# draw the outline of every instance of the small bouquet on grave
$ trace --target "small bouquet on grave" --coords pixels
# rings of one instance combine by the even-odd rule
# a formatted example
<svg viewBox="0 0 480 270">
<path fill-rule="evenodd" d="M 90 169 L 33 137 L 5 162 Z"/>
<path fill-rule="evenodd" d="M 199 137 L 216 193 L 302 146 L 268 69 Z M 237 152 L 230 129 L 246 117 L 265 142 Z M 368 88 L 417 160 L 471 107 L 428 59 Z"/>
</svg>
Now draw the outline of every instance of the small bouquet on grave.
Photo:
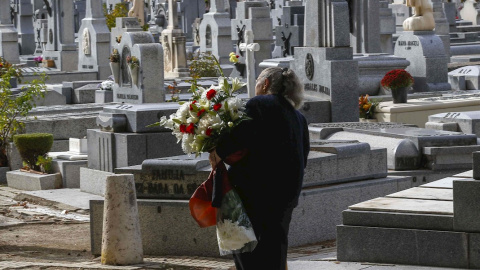
<svg viewBox="0 0 480 270">
<path fill-rule="evenodd" d="M 100 87 L 102 90 L 106 90 L 110 91 L 113 90 L 114 81 L 110 80 L 106 80 L 101 83 Z"/>
<path fill-rule="evenodd" d="M 379 104 L 381 100 L 375 99 L 370 99 L 368 93 L 367 95 L 359 97 L 359 106 L 360 118 L 369 119 L 374 119 L 374 115 L 375 109 Z"/>
<path fill-rule="evenodd" d="M 127 57 L 126 61 L 132 70 L 139 67 L 140 63 L 138 58 L 135 56 L 127 56 Z"/>
<path fill-rule="evenodd" d="M 34 61 L 36 65 L 37 66 L 42 63 L 43 59 L 43 57 L 41 56 L 36 56 L 38 57 L 34 57 Z"/>
<path fill-rule="evenodd" d="M 118 51 L 118 49 L 113 49 L 113 51 L 109 58 L 111 63 L 116 63 L 120 62 L 120 55 Z"/>
<path fill-rule="evenodd" d="M 230 131 L 249 117 L 244 113 L 245 104 L 237 95 L 236 91 L 247 85 L 236 78 L 231 78 L 231 84 L 228 82 L 216 58 L 214 58 L 221 75 L 218 81 L 218 85 L 213 85 L 206 89 L 197 85 L 195 80 L 191 87 L 192 97 L 188 102 L 179 102 L 180 108 L 168 117 L 164 116 L 156 123 L 149 126 L 162 126 L 171 130 L 173 135 L 177 138 L 177 142 L 182 144 L 183 151 L 189 155 L 194 154 L 198 157 L 201 153 L 213 150 L 216 146 L 221 135 Z M 199 186 L 192 196 L 189 203 L 191 214 L 200 227 L 207 227 L 216 225 L 219 249 L 221 255 L 251 251 L 255 248 L 257 242 L 251 222 L 247 215 L 240 198 L 229 182 L 225 164 L 221 161 L 210 174 L 208 179 Z M 245 151 L 241 151 L 230 156 L 224 161 L 228 164 L 233 164 L 245 156 Z"/>
</svg>

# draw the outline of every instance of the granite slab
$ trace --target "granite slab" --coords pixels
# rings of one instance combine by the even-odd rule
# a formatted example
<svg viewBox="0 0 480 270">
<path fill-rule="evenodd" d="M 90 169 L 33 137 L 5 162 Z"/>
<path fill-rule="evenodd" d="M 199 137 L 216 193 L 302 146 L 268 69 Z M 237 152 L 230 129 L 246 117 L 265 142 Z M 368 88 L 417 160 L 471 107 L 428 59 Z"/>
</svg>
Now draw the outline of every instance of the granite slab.
<svg viewBox="0 0 480 270">
<path fill-rule="evenodd" d="M 405 213 L 431 214 L 446 215 L 453 215 L 453 201 L 439 201 L 431 200 L 409 199 L 391 198 L 385 197 L 382 197 L 374 199 L 350 206 L 349 209 L 353 210 L 366 211 L 400 212 Z"/>
<path fill-rule="evenodd" d="M 417 187 L 391 194 L 385 197 L 394 198 L 415 199 L 430 200 L 453 201 L 453 193 L 452 189 L 436 188 L 428 188 Z"/>
<path fill-rule="evenodd" d="M 453 180 L 462 180 L 466 178 L 448 177 L 447 177 L 433 182 L 422 185 L 421 186 L 421 187 L 428 188 L 437 188 L 452 189 L 453 187 Z"/>
</svg>

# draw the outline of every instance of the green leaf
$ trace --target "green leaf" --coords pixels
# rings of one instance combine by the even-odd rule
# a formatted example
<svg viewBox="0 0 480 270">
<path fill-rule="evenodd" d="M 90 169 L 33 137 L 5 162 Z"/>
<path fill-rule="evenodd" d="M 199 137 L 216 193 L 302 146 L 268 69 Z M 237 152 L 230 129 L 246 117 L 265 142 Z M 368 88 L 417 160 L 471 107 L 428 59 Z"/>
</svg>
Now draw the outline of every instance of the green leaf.
<svg viewBox="0 0 480 270">
<path fill-rule="evenodd" d="M 176 119 L 172 119 L 172 121 L 176 123 L 181 125 L 182 123 L 180 120 Z"/>
</svg>

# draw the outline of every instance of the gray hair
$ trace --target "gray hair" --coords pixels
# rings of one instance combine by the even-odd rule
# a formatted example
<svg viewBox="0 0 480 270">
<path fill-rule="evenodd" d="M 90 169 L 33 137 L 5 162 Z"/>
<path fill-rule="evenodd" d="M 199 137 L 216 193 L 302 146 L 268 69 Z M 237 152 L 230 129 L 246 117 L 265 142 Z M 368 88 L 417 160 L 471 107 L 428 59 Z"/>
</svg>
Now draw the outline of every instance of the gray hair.
<svg viewBox="0 0 480 270">
<path fill-rule="evenodd" d="M 303 104 L 304 92 L 303 86 L 296 75 L 293 70 L 286 68 L 283 69 L 278 67 L 270 67 L 264 70 L 263 70 L 259 77 L 268 78 L 270 82 L 270 86 L 268 90 L 271 94 L 278 94 L 283 96 L 293 103 L 292 105 L 298 110 Z"/>
</svg>

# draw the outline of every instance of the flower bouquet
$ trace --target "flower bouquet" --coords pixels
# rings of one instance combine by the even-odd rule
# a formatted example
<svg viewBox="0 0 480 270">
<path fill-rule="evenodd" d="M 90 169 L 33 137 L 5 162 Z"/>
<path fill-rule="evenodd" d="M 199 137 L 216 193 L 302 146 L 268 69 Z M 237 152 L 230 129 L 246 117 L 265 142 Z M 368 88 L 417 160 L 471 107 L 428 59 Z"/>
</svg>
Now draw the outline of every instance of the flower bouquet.
<svg viewBox="0 0 480 270">
<path fill-rule="evenodd" d="M 159 125 L 171 130 L 173 135 L 177 138 L 177 143 L 181 142 L 184 153 L 198 156 L 202 153 L 210 151 L 214 149 L 221 134 L 228 132 L 244 120 L 249 119 L 244 112 L 245 106 L 243 101 L 237 97 L 235 92 L 246 85 L 237 78 L 231 78 L 231 86 L 228 82 L 227 78 L 220 77 L 218 86 L 213 85 L 208 89 L 197 86 L 193 83 L 192 98 L 187 102 L 179 102 L 180 106 L 176 113 L 172 114 L 168 117 L 164 116 L 160 119 Z"/>
<path fill-rule="evenodd" d="M 194 80 L 191 88 L 192 96 L 188 102 L 179 102 L 180 108 L 168 117 L 164 116 L 156 123 L 150 126 L 162 126 L 171 130 L 173 135 L 177 138 L 177 143 L 181 143 L 183 151 L 189 155 L 194 154 L 198 156 L 204 152 L 208 152 L 214 149 L 222 135 L 229 132 L 243 121 L 249 119 L 244 112 L 245 104 L 237 95 L 237 91 L 246 85 L 237 78 L 231 78 L 231 85 L 225 77 L 216 58 L 215 60 L 222 76 L 218 79 L 218 85 L 213 85 L 207 89 L 198 86 Z M 221 255 L 251 251 L 256 245 L 257 241 L 250 221 L 246 213 L 240 198 L 229 182 L 225 165 L 220 161 L 215 170 L 211 172 L 209 178 L 197 188 L 189 203 L 191 214 L 201 228 L 217 225 L 217 239 Z M 241 159 L 245 154 L 240 153 L 229 156 L 225 162 L 231 164 Z M 213 189 L 221 191 L 213 196 Z"/>
<path fill-rule="evenodd" d="M 413 85 L 414 81 L 413 77 L 406 71 L 402 69 L 396 69 L 387 73 L 382 80 L 381 83 L 383 87 L 391 90 L 394 103 L 407 103 L 407 91 L 409 87 Z"/>
<path fill-rule="evenodd" d="M 359 97 L 359 104 L 360 118 L 369 119 L 374 119 L 374 115 L 375 109 L 379 104 L 381 100 L 373 99 L 369 99 L 369 95 L 367 94 L 368 95 Z"/>
<path fill-rule="evenodd" d="M 106 80 L 101 83 L 100 88 L 103 90 L 109 90 L 109 91 L 113 90 L 114 81 L 110 80 Z"/>
<path fill-rule="evenodd" d="M 41 64 L 43 60 L 42 56 L 35 56 L 37 57 L 33 57 L 35 58 L 33 59 L 37 67 L 40 65 L 38 64 Z"/>
</svg>

